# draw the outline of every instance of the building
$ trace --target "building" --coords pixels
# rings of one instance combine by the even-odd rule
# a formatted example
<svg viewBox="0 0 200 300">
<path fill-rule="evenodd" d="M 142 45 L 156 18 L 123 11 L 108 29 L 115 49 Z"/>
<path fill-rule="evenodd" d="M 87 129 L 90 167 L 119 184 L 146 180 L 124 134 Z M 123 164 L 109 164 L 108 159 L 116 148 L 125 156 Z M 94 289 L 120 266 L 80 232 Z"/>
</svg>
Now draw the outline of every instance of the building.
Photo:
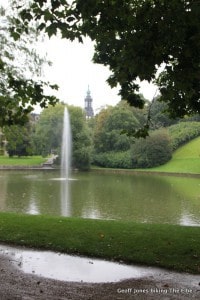
<svg viewBox="0 0 200 300">
<path fill-rule="evenodd" d="M 31 113 L 30 116 L 30 121 L 34 123 L 37 123 L 40 117 L 40 114 L 36 113 Z"/>
<path fill-rule="evenodd" d="M 86 115 L 86 118 L 90 118 L 94 116 L 94 113 L 92 105 L 93 100 L 91 96 L 90 90 L 89 89 L 89 85 L 88 88 L 87 94 L 85 98 L 85 105 L 84 107 Z"/>
</svg>

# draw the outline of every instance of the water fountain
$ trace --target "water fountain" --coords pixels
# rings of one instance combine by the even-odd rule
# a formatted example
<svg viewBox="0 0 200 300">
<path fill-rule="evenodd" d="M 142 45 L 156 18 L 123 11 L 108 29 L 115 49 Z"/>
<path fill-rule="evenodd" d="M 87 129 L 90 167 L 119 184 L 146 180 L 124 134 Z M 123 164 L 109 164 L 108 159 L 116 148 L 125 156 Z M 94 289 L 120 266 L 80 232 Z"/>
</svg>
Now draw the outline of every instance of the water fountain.
<svg viewBox="0 0 200 300">
<path fill-rule="evenodd" d="M 67 109 L 66 106 L 64 110 L 63 127 L 62 141 L 61 156 L 61 212 L 63 216 L 70 216 L 71 212 L 70 201 L 70 193 L 69 189 L 70 189 L 69 181 L 70 177 L 71 161 L 71 144 L 72 146 L 71 137 L 70 119 L 69 114 Z"/>
<path fill-rule="evenodd" d="M 61 157 L 61 177 L 63 180 L 67 180 L 69 179 L 71 164 L 71 136 L 70 119 L 68 111 L 66 107 L 65 107 L 64 111 L 63 126 L 62 142 Z"/>
</svg>

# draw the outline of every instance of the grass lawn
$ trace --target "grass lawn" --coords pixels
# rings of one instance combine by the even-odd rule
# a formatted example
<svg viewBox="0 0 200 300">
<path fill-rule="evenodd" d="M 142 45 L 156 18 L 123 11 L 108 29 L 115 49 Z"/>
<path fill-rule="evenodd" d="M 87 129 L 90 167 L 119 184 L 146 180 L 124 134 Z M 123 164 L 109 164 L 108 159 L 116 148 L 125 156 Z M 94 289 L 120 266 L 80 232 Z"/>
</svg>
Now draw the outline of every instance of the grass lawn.
<svg viewBox="0 0 200 300">
<path fill-rule="evenodd" d="M 11 213 L 0 213 L 0 241 L 9 244 L 23 245 L 31 247 L 54 250 L 61 252 L 70 253 L 102 258 L 134 264 L 162 267 L 169 269 L 194 273 L 200 273 L 200 227 L 187 227 L 174 225 L 142 224 L 120 221 L 111 221 L 87 219 L 44 216 L 23 215 Z"/>
<path fill-rule="evenodd" d="M 154 168 L 147 169 L 150 171 L 167 172 L 193 173 L 197 173 L 196 174 L 200 173 L 200 137 L 198 137 L 175 151 L 171 160 L 167 163 L 161 166 Z"/>
<path fill-rule="evenodd" d="M 4 156 L 0 156 L 0 166 L 35 166 L 40 165 L 46 161 L 48 159 L 41 157 L 43 156 L 37 156 L 19 157 L 16 156 L 12 157 Z"/>
<path fill-rule="evenodd" d="M 171 160 L 167 163 L 163 165 L 157 167 L 145 169 L 123 169 L 105 168 L 94 166 L 93 165 L 92 170 L 108 172 L 111 171 L 123 173 L 132 172 L 158 172 L 179 173 L 200 174 L 200 137 L 198 137 L 185 145 L 177 149 L 173 154 L 173 156 Z"/>
</svg>

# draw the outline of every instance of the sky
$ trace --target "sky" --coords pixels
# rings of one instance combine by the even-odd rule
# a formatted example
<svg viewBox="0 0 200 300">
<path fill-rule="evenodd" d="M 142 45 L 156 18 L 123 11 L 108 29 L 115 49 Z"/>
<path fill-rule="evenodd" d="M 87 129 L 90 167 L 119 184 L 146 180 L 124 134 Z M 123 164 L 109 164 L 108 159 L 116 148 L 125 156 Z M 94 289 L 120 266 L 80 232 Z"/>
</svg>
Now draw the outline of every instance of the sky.
<svg viewBox="0 0 200 300">
<path fill-rule="evenodd" d="M 86 96 L 89 85 L 89 87 L 93 101 L 93 107 L 96 114 L 102 107 L 109 105 L 115 105 L 120 101 L 120 97 L 118 95 L 119 90 L 116 88 L 111 89 L 111 88 L 106 81 L 109 76 L 110 72 L 107 67 L 93 63 L 92 59 L 94 51 L 93 45 L 89 38 L 84 40 L 84 45 L 76 41 L 72 42 L 54 36 L 50 41 L 47 37 L 44 42 L 37 46 L 38 50 L 41 54 L 47 54 L 47 58 L 52 62 L 52 66 L 44 68 L 42 80 L 43 79 L 59 85 L 59 91 L 55 93 L 58 98 L 68 104 L 77 106 L 84 107 L 84 100 Z M 140 83 L 141 89 L 140 91 L 148 100 L 152 100 L 156 90 L 156 87 L 146 82 Z M 8 2 L 7 0 L 0 0 L 0 5 L 6 6 Z"/>
<path fill-rule="evenodd" d="M 120 97 L 118 95 L 118 89 L 111 89 L 106 81 L 110 74 L 109 69 L 101 65 L 92 63 L 93 49 L 93 45 L 88 38 L 82 45 L 76 41 L 71 42 L 54 37 L 40 45 L 40 51 L 47 54 L 47 58 L 52 62 L 52 66 L 44 68 L 44 77 L 50 81 L 59 85 L 59 89 L 57 96 L 66 103 L 84 107 L 84 100 L 86 96 L 88 88 L 89 87 L 93 101 L 93 107 L 96 112 L 102 107 L 106 105 L 114 105 L 120 101 Z"/>
<path fill-rule="evenodd" d="M 84 107 L 84 100 L 89 86 L 90 91 L 93 99 L 93 107 L 96 113 L 97 111 L 106 105 L 116 105 L 120 100 L 120 96 L 118 96 L 119 89 L 115 88 L 111 89 L 111 88 L 106 81 L 110 74 L 109 68 L 92 62 L 92 59 L 94 51 L 92 42 L 88 39 L 85 40 L 84 45 L 77 42 L 70 42 L 54 37 L 49 40 L 44 42 L 40 49 L 44 52 L 46 51 L 48 59 L 52 62 L 52 66 L 45 68 L 44 73 L 44 77 L 53 82 L 57 83 L 60 87 L 57 96 L 66 103 Z M 145 98 L 151 100 L 155 93 L 156 87 L 146 82 L 140 83 L 141 91 Z"/>
</svg>

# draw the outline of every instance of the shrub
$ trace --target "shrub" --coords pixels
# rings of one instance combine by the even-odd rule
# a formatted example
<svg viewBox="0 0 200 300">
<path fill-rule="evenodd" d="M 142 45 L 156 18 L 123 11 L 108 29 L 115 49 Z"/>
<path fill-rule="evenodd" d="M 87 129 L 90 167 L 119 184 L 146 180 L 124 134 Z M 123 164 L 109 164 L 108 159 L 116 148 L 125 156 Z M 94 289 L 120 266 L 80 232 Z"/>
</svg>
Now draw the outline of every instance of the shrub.
<svg viewBox="0 0 200 300">
<path fill-rule="evenodd" d="M 90 147 L 86 147 L 84 148 L 80 148 L 74 151 L 72 161 L 72 167 L 76 169 L 78 169 L 84 171 L 89 170 L 90 168 L 91 158 L 91 154 L 90 156 L 91 151 Z"/>
<path fill-rule="evenodd" d="M 170 143 L 170 139 L 168 134 L 166 130 L 157 130 L 152 133 L 145 139 L 141 138 L 134 143 L 131 150 L 132 162 L 133 167 L 136 168 L 148 168 L 153 167 L 164 164 L 165 163 L 172 157 L 172 151 Z"/>
<path fill-rule="evenodd" d="M 94 158 L 93 163 L 98 166 L 112 168 L 123 168 L 125 169 L 132 168 L 132 165 L 130 151 L 126 151 L 124 152 L 109 152 L 101 153 L 94 155 Z"/>
<path fill-rule="evenodd" d="M 168 128 L 170 137 L 171 138 L 172 148 L 174 150 L 175 150 L 182 145 L 199 136 L 200 136 L 200 122 L 180 122 L 179 124 L 173 125 Z"/>
</svg>

